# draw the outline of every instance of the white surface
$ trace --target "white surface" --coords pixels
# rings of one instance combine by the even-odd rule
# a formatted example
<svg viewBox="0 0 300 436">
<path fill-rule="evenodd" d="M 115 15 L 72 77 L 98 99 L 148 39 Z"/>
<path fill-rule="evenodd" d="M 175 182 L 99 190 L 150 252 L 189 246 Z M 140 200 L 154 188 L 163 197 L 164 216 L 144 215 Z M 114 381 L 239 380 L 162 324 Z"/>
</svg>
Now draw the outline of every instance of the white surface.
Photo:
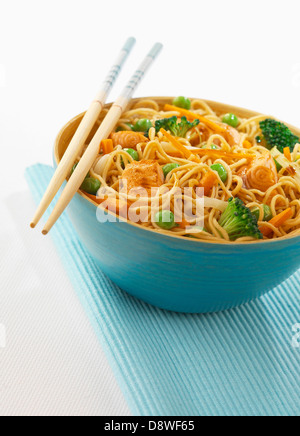
<svg viewBox="0 0 300 436">
<path fill-rule="evenodd" d="M 25 189 L 23 174 L 25 167 L 36 162 L 52 163 L 52 143 L 60 127 L 72 117 L 87 108 L 124 40 L 129 36 L 136 36 L 138 42 L 111 96 L 116 97 L 142 57 L 155 41 L 162 41 L 166 47 L 135 95 L 189 95 L 231 103 L 274 115 L 296 125 L 300 125 L 300 77 L 299 22 L 300 4 L 298 0 L 254 0 L 250 1 L 220 0 L 201 1 L 153 0 L 147 3 L 135 0 L 122 1 L 76 0 L 0 0 L 0 144 L 1 150 L 0 199 Z M 38 231 L 30 232 L 21 227 L 29 221 L 23 210 L 14 210 L 15 218 L 11 228 L 7 227 L 8 218 L 1 203 L 0 225 L 1 259 L 0 323 L 7 324 L 8 346 L 0 351 L 0 414 L 125 414 L 129 412 L 91 328 L 76 298 L 49 239 L 40 238 Z M 29 202 L 27 195 L 20 199 Z M 8 202 L 17 201 L 15 195 Z"/>
<path fill-rule="evenodd" d="M 27 224 L 35 208 L 29 192 L 25 191 L 14 195 L 7 201 L 1 204 L 0 263 L 1 284 L 0 301 L 0 319 L 6 330 L 6 348 L 0 348 L 0 415 L 126 415 L 130 413 L 103 352 L 58 257 L 51 238 L 40 238 L 39 233 L 31 232 Z"/>
</svg>

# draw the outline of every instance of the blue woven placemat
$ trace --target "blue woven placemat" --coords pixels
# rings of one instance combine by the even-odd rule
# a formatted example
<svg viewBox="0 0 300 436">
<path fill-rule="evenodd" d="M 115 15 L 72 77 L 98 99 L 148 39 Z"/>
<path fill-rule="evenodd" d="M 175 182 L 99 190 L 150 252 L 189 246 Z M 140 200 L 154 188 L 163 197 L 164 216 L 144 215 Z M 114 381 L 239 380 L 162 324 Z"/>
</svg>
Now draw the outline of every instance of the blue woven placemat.
<svg viewBox="0 0 300 436">
<path fill-rule="evenodd" d="M 145 304 L 123 292 L 102 273 L 79 240 L 68 217 L 65 213 L 51 232 L 52 237 L 76 292 L 86 311 L 103 347 L 133 415 L 154 416 L 168 415 L 173 416 L 240 416 L 298 416 L 300 411 L 300 349 L 293 338 L 293 326 L 300 321 L 300 272 L 265 296 L 242 307 L 221 313 L 205 315 L 178 314 L 164 311 Z M 53 168 L 42 165 L 36 165 L 26 170 L 26 178 L 36 202 L 40 200 L 53 173 Z"/>
</svg>

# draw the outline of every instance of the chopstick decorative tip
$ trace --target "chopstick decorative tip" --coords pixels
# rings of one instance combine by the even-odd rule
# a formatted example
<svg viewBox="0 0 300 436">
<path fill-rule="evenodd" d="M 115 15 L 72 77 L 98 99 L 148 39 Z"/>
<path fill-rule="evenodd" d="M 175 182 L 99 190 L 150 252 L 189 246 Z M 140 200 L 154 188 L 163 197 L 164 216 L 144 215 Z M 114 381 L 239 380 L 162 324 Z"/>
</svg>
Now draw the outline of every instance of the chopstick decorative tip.
<svg viewBox="0 0 300 436">
<path fill-rule="evenodd" d="M 129 53 L 132 49 L 136 42 L 136 39 L 134 37 L 130 37 L 125 43 L 122 50 L 125 51 L 127 51 Z"/>
<path fill-rule="evenodd" d="M 163 44 L 159 42 L 157 42 L 153 47 L 149 53 L 150 54 L 147 56 L 153 57 L 154 60 L 159 54 L 163 48 Z"/>
</svg>

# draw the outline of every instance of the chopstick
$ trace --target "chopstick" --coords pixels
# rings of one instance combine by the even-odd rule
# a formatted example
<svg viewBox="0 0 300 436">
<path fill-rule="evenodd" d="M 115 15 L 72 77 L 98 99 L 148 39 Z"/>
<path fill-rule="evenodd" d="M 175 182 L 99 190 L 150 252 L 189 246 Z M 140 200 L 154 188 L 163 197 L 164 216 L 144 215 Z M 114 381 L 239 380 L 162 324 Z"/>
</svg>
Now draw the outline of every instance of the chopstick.
<svg viewBox="0 0 300 436">
<path fill-rule="evenodd" d="M 76 193 L 79 189 L 99 153 L 100 144 L 102 140 L 107 139 L 119 120 L 123 112 L 126 108 L 136 88 L 147 71 L 160 52 L 163 46 L 159 43 L 156 43 L 146 57 L 140 66 L 135 72 L 119 97 L 110 109 L 86 150 L 69 180 L 59 199 L 43 229 L 42 234 L 47 235 Z"/>
<path fill-rule="evenodd" d="M 115 62 L 111 68 L 101 88 L 82 120 L 64 155 L 61 160 L 45 193 L 37 209 L 34 217 L 30 225 L 33 229 L 37 225 L 43 215 L 52 201 L 64 181 L 69 174 L 77 157 L 82 150 L 86 140 L 99 116 L 103 108 L 109 94 L 124 64 L 136 41 L 135 38 L 130 37 L 126 42 L 119 54 Z"/>
</svg>

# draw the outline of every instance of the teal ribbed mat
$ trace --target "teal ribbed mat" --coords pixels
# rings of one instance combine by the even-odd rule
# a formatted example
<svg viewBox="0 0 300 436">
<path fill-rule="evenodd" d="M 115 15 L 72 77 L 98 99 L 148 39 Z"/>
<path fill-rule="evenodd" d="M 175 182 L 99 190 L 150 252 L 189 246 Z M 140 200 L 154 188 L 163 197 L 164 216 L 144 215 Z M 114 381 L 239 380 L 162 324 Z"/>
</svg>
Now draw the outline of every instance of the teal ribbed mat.
<svg viewBox="0 0 300 436">
<path fill-rule="evenodd" d="M 85 308 L 92 324 L 106 353 L 119 384 L 134 415 L 205 416 L 241 415 L 246 416 L 298 416 L 300 411 L 300 350 L 293 341 L 293 326 L 300 321 L 300 272 L 262 298 L 237 309 L 217 314 L 203 315 L 176 314 L 157 309 L 125 294 L 102 273 L 79 241 L 67 215 L 65 213 L 52 231 L 51 235 L 77 294 Z M 40 200 L 53 173 L 53 168 L 37 164 L 26 171 L 26 177 L 36 202 Z"/>
</svg>

